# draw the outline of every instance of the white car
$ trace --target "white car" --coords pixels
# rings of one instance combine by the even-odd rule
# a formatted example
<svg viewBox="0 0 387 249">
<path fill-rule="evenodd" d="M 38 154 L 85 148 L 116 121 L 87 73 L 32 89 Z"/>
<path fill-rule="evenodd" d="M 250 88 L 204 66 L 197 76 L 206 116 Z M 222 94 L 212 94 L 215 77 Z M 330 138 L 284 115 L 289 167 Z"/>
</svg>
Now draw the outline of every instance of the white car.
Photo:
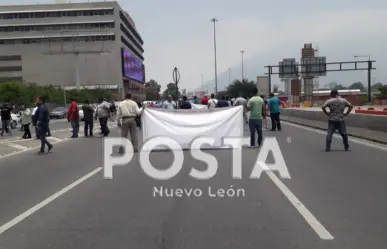
<svg viewBox="0 0 387 249">
<path fill-rule="evenodd" d="M 11 127 L 11 129 L 16 129 L 17 125 L 20 124 L 20 115 L 19 115 L 12 113 L 11 112 L 11 116 L 12 120 L 10 125 Z M 1 119 L 0 121 L 0 130 L 2 126 L 2 124 Z"/>
</svg>

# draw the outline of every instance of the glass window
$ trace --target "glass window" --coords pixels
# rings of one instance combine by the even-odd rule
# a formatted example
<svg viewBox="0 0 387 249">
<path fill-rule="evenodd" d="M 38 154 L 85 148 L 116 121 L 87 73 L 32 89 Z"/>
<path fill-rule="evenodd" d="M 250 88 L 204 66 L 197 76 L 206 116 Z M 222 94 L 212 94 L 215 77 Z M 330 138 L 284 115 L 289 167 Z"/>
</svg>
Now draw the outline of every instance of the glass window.
<svg viewBox="0 0 387 249">
<path fill-rule="evenodd" d="M 44 12 L 40 12 L 35 14 L 36 18 L 45 18 L 45 13 Z"/>
</svg>

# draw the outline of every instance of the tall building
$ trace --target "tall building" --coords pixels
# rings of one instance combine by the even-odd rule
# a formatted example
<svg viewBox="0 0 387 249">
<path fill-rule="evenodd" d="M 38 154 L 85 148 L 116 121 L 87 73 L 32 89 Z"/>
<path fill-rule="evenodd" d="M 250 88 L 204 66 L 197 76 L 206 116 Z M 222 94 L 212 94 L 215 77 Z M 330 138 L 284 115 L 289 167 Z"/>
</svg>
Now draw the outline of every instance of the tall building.
<svg viewBox="0 0 387 249">
<path fill-rule="evenodd" d="M 63 87 L 67 89 L 76 88 L 107 88 L 122 95 L 130 90 L 136 98 L 145 99 L 145 69 L 143 63 L 143 41 L 131 17 L 121 8 L 117 2 L 97 2 L 90 3 L 38 4 L 34 5 L 0 6 L 0 82 L 11 81 L 20 81 L 42 85 L 51 85 Z"/>
</svg>

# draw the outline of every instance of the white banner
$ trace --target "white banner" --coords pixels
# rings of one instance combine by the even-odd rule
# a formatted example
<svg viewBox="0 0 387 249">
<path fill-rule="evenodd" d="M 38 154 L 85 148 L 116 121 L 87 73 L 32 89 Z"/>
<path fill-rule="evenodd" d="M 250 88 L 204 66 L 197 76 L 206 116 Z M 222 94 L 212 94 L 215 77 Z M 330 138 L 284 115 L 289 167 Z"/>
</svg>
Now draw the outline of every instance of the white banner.
<svg viewBox="0 0 387 249">
<path fill-rule="evenodd" d="M 222 147 L 222 138 L 227 137 L 243 137 L 243 106 L 235 106 L 237 107 L 219 108 L 208 110 L 198 109 L 184 110 L 180 109 L 174 110 L 160 109 L 146 108 L 142 114 L 143 134 L 143 142 L 154 137 L 165 136 L 174 139 L 183 149 L 187 149 L 190 147 L 190 143 L 196 138 L 202 136 L 211 137 L 215 139 L 216 141 L 213 147 L 220 148 Z M 143 147 L 142 150 L 149 150 L 150 148 Z M 178 149 L 171 146 L 173 150 Z"/>
<path fill-rule="evenodd" d="M 206 105 L 199 104 L 195 104 L 191 103 L 192 109 L 208 109 L 208 106 Z"/>
</svg>

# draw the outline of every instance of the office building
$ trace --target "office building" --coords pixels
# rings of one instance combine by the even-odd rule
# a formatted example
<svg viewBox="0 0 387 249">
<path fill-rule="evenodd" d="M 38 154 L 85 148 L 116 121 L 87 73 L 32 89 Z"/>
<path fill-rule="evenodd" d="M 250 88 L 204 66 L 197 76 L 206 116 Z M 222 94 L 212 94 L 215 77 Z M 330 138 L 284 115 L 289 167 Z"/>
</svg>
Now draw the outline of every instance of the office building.
<svg viewBox="0 0 387 249">
<path fill-rule="evenodd" d="M 136 98 L 145 99 L 145 71 L 143 63 L 143 41 L 131 17 L 121 8 L 117 2 L 94 2 L 85 3 L 42 4 L 11 6 L 0 6 L 0 82 L 13 81 L 20 81 L 42 85 L 51 85 L 63 87 L 67 89 L 78 88 L 107 88 L 122 95 L 130 90 Z"/>
</svg>

